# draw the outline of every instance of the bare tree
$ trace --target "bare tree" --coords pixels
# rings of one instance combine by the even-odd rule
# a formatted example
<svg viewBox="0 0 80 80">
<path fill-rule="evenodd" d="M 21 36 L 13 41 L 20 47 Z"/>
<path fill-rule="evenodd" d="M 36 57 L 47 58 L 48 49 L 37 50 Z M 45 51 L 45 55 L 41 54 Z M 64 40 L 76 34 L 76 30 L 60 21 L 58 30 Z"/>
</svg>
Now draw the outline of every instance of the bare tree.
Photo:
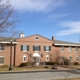
<svg viewBox="0 0 80 80">
<path fill-rule="evenodd" d="M 16 30 L 17 22 L 19 21 L 18 18 L 17 13 L 16 12 L 10 4 L 8 0 L 4 3 L 2 0 L 0 0 L 0 34 L 3 34 L 1 33 L 5 34 L 9 34 L 10 36 L 15 34 L 16 34 L 17 31 Z M 12 35 L 10 35 L 10 34 L 11 34 Z"/>
<path fill-rule="evenodd" d="M 59 63 L 61 58 L 60 54 L 60 50 L 59 49 L 55 49 L 55 51 L 53 55 L 54 57 L 53 58 L 53 62 L 54 60 L 57 65 Z"/>
</svg>

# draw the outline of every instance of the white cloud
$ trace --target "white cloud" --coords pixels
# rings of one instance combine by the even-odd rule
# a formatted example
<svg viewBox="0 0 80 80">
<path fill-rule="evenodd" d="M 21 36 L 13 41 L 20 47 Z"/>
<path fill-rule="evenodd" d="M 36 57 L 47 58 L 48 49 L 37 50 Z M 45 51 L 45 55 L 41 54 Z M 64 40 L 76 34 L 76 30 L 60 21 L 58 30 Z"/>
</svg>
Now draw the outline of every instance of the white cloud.
<svg viewBox="0 0 80 80">
<path fill-rule="evenodd" d="M 56 35 L 61 36 L 70 35 L 71 34 L 80 33 L 80 21 L 76 21 L 74 22 L 70 21 L 70 23 L 68 20 L 67 22 L 63 22 L 59 25 L 63 27 L 70 28 L 67 30 L 63 30 L 57 33 L 59 34 Z"/>
<path fill-rule="evenodd" d="M 34 11 L 39 12 L 37 11 L 42 11 L 43 12 L 48 11 L 52 9 L 56 9 L 56 8 L 61 6 L 64 5 L 65 1 L 66 0 L 18 0 L 14 1 L 16 0 L 11 0 L 11 3 L 13 7 L 17 10 L 24 11 L 32 11 L 30 12 Z"/>
</svg>

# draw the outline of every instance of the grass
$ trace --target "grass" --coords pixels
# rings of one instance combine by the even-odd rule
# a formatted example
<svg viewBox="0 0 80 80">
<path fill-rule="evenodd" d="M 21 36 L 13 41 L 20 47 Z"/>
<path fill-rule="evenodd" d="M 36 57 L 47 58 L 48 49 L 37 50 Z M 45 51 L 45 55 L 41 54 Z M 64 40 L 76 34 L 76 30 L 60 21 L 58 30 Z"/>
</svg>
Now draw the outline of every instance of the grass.
<svg viewBox="0 0 80 80">
<path fill-rule="evenodd" d="M 41 67 L 13 67 L 11 71 L 33 71 L 36 70 L 34 71 L 39 70 L 48 70 L 48 69 Z M 0 67 L 0 72 L 9 71 L 9 67 Z"/>
<path fill-rule="evenodd" d="M 64 66 L 67 68 L 76 69 L 80 69 L 80 65 L 72 65 L 68 66 Z"/>
<path fill-rule="evenodd" d="M 80 80 L 80 78 L 69 78 L 67 79 L 50 79 L 53 80 Z"/>
</svg>

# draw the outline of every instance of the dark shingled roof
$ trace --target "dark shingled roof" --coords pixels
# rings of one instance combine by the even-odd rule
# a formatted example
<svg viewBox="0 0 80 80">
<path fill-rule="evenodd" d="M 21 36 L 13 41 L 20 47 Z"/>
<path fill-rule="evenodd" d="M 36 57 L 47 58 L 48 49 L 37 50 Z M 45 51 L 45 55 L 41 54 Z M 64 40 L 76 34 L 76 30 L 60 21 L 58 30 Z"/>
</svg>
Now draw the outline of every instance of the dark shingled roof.
<svg viewBox="0 0 80 80">
<path fill-rule="evenodd" d="M 5 42 L 5 41 L 8 42 L 10 41 L 10 38 L 6 37 L 0 37 L 0 41 Z M 15 41 L 15 38 L 12 38 L 13 41 Z"/>
<path fill-rule="evenodd" d="M 66 41 L 55 40 L 55 44 L 69 44 L 76 45 L 80 45 L 79 43 L 68 42 Z"/>
</svg>

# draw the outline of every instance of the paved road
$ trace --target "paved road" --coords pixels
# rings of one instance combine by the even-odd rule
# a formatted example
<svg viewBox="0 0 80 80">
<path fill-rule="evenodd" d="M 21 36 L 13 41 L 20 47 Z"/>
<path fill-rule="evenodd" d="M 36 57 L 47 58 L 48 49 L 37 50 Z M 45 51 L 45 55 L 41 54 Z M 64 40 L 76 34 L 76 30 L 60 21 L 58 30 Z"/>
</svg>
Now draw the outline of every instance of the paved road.
<svg viewBox="0 0 80 80">
<path fill-rule="evenodd" d="M 22 73 L 16 73 L 4 74 L 0 74 L 0 80 L 48 80 L 55 79 L 66 78 L 79 77 L 80 77 L 80 71 L 76 71 L 78 70 L 74 71 L 76 70 L 72 71 L 55 71 L 41 72 L 34 72 L 26 73 L 28 72 Z"/>
</svg>

